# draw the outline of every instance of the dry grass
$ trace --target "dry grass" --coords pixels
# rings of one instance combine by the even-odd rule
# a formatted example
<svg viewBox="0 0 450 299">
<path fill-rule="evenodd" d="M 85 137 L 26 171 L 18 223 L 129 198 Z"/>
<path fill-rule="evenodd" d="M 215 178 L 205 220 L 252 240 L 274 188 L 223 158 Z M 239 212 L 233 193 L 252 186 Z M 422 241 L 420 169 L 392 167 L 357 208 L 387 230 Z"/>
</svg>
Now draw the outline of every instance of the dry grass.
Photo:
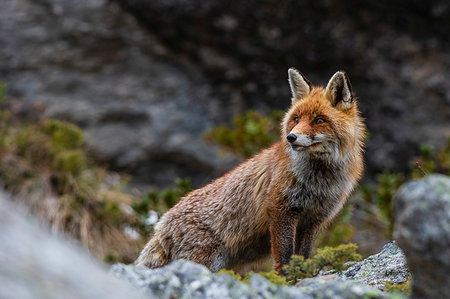
<svg viewBox="0 0 450 299">
<path fill-rule="evenodd" d="M 147 237 L 136 233 L 140 226 L 140 218 L 130 206 L 136 200 L 130 195 L 122 192 L 123 180 L 119 175 L 108 172 L 94 165 L 86 155 L 83 132 L 73 125 L 61 121 L 50 120 L 29 124 L 23 124 L 16 121 L 6 112 L 2 112 L 0 120 L 0 179 L 5 189 L 14 194 L 14 198 L 24 202 L 36 216 L 49 224 L 54 232 L 65 232 L 77 239 L 98 257 L 110 261 L 132 262 Z"/>
</svg>

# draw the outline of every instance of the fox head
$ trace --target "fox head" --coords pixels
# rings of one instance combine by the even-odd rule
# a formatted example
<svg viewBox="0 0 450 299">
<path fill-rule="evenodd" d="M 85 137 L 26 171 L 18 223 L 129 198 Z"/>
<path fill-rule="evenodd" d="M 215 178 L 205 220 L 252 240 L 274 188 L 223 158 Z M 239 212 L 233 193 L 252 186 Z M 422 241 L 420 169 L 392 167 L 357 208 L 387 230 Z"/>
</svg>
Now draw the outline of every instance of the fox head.
<svg viewBox="0 0 450 299">
<path fill-rule="evenodd" d="M 329 81 L 326 88 L 313 86 L 300 72 L 292 68 L 288 70 L 289 82 L 292 94 L 292 103 L 283 120 L 281 136 L 289 153 L 294 156 L 303 155 L 309 155 L 325 159 L 340 161 L 353 154 L 361 154 L 365 129 L 357 107 L 356 99 L 353 94 L 349 79 L 345 72 L 339 71 L 334 74 Z"/>
</svg>

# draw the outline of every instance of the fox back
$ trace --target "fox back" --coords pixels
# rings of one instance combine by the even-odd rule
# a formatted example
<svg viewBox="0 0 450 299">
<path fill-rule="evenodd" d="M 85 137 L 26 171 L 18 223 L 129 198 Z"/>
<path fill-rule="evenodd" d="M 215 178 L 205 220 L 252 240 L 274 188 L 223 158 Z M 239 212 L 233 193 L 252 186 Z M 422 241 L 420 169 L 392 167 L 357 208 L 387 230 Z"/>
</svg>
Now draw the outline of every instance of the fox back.
<svg viewBox="0 0 450 299">
<path fill-rule="evenodd" d="M 281 140 L 244 162 L 228 173 L 209 184 L 186 195 L 174 207 L 164 214 L 156 226 L 154 233 L 135 263 L 153 268 L 162 266 L 175 259 L 188 259 L 204 265 L 214 271 L 222 269 L 247 270 L 272 256 L 277 273 L 283 274 L 282 266 L 288 263 L 292 254 L 300 254 L 309 257 L 314 240 L 321 228 L 328 224 L 341 209 L 363 172 L 363 142 L 365 130 L 348 77 L 343 71 L 335 73 L 325 88 L 315 87 L 297 70 L 291 68 L 288 73 L 292 95 L 291 104 L 281 124 Z"/>
</svg>

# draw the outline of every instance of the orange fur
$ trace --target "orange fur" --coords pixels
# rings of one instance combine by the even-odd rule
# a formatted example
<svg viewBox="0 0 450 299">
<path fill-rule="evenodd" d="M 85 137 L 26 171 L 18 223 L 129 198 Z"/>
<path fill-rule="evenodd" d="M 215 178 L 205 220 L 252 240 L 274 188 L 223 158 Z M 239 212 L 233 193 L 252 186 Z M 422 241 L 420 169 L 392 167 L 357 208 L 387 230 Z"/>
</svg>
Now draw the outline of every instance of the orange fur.
<svg viewBox="0 0 450 299">
<path fill-rule="evenodd" d="M 341 209 L 363 172 L 363 138 L 366 131 L 351 92 L 351 86 L 345 73 L 339 72 L 331 79 L 326 89 L 312 86 L 298 71 L 291 69 L 289 73 L 293 99 L 282 123 L 281 140 L 211 183 L 186 195 L 174 207 L 164 214 L 156 226 L 154 234 L 135 263 L 151 267 L 159 267 L 175 259 L 188 259 L 204 265 L 215 271 L 224 268 L 241 268 L 272 255 L 277 272 L 282 273 L 282 266 L 287 263 L 294 252 L 308 257 L 316 235 Z M 292 143 L 287 141 L 288 134 L 294 134 L 298 139 Z M 325 122 L 316 120 L 321 117 Z"/>
</svg>

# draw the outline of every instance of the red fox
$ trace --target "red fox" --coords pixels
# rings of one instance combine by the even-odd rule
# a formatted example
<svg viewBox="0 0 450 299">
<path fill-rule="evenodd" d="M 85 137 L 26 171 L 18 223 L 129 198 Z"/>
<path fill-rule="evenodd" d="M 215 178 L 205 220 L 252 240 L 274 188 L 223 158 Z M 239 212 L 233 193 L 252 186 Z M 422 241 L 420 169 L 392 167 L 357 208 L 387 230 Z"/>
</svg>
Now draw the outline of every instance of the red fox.
<svg viewBox="0 0 450 299">
<path fill-rule="evenodd" d="M 321 228 L 327 225 L 341 209 L 363 173 L 363 144 L 365 129 L 349 80 L 345 72 L 339 71 L 334 74 L 325 88 L 313 86 L 298 70 L 291 68 L 288 72 L 292 98 L 292 103 L 282 122 L 281 140 L 264 150 L 206 186 L 189 193 L 164 215 L 156 225 L 154 233 L 134 264 L 153 268 L 162 266 L 176 259 L 187 259 L 204 265 L 214 272 L 223 268 L 236 270 L 272 256 L 275 270 L 284 275 L 282 267 L 289 263 L 292 253 L 309 257 L 314 240 Z"/>
</svg>

